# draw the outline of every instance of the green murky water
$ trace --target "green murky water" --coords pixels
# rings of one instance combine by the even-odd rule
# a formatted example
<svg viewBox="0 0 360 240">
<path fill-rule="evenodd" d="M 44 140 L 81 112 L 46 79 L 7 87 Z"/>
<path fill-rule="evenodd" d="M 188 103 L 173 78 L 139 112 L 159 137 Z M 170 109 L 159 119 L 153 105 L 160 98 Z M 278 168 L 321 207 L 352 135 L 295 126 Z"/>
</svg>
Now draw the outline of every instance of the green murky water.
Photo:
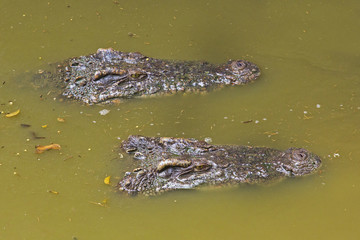
<svg viewBox="0 0 360 240">
<path fill-rule="evenodd" d="M 175 1 L 40 1 L 17 1 L 1 0 L 0 8 L 0 110 L 6 113 L 21 109 L 21 113 L 12 119 L 0 114 L 0 239 L 262 239 L 358 239 L 360 235 L 360 174 L 360 126 L 360 63 L 360 3 L 356 1 Z M 130 198 L 114 191 L 114 185 L 131 164 L 131 158 L 119 158 L 116 146 L 130 134 L 194 137 L 200 139 L 210 136 L 215 144 L 248 144 L 286 149 L 291 146 L 304 147 L 322 156 L 323 165 L 320 173 L 304 178 L 287 180 L 272 186 L 241 186 L 225 189 L 173 192 L 154 198 Z M 35 91 L 25 80 L 26 76 L 49 63 L 84 54 L 95 52 L 100 47 L 109 47 L 124 51 L 139 51 L 148 56 L 160 58 L 222 62 L 228 59 L 243 58 L 258 63 L 263 73 L 258 82 L 247 86 L 227 88 L 204 95 L 174 96 L 131 100 L 117 106 L 105 106 L 111 112 L 104 117 L 97 113 L 105 107 L 58 102 L 39 90 Z M 63 147 L 60 151 L 50 151 L 40 155 L 34 153 L 34 145 L 56 143 Z M 102 183 L 105 176 L 111 176 L 111 187 Z M 33 140 L 33 132 L 46 138 Z M 20 127 L 21 123 L 31 124 L 29 128 Z M 57 121 L 58 116 L 66 120 L 62 123 Z M 107 199 L 106 207 L 98 204 Z M 246 124 L 241 122 L 254 120 Z"/>
</svg>

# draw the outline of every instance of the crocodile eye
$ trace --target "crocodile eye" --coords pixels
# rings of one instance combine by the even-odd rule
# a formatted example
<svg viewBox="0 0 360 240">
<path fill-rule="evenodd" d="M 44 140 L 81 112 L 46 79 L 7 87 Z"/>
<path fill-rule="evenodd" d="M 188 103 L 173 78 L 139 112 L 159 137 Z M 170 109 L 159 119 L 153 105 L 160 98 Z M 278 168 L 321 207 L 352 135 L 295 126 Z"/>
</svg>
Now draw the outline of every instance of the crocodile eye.
<svg viewBox="0 0 360 240">
<path fill-rule="evenodd" d="M 201 165 L 196 165 L 194 170 L 197 171 L 204 171 L 210 168 L 211 166 L 207 164 L 199 164 Z"/>
<path fill-rule="evenodd" d="M 128 71 L 128 75 L 130 78 L 137 79 L 141 79 L 147 77 L 146 71 L 145 73 L 144 71 L 135 69 L 135 70 L 132 69 Z"/>
</svg>

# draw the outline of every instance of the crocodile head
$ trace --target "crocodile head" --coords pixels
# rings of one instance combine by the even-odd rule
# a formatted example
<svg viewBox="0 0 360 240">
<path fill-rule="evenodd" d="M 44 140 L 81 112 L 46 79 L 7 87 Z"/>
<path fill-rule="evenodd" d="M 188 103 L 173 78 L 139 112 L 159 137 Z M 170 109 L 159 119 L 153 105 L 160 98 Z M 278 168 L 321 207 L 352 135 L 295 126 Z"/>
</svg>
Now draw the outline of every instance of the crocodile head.
<svg viewBox="0 0 360 240">
<path fill-rule="evenodd" d="M 226 65 L 225 67 L 227 71 L 224 71 L 226 75 L 225 76 L 226 79 L 230 80 L 230 84 L 236 85 L 240 85 L 248 83 L 253 81 L 258 77 L 261 75 L 260 70 L 255 64 L 248 61 L 242 60 L 230 60 Z"/>
<path fill-rule="evenodd" d="M 286 175 L 287 176 L 299 176 L 306 175 L 312 173 L 321 166 L 321 162 L 320 158 L 316 155 L 304 149 L 300 148 L 290 148 L 281 154 L 281 162 L 276 169 L 277 171 Z"/>
</svg>

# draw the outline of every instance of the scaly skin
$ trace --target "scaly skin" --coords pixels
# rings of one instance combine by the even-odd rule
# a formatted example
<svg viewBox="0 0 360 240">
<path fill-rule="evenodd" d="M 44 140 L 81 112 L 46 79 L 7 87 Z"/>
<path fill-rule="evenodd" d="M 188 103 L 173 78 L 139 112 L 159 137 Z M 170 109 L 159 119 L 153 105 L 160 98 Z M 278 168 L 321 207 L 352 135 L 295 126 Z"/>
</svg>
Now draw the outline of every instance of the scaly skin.
<svg viewBox="0 0 360 240">
<path fill-rule="evenodd" d="M 321 163 L 320 158 L 304 149 L 300 148 L 291 148 L 285 151 L 263 147 L 238 146 L 226 145 L 210 145 L 203 141 L 199 141 L 194 139 L 159 137 L 148 137 L 132 135 L 122 143 L 122 149 L 129 154 L 134 154 L 133 157 L 139 161 L 139 167 L 132 171 L 126 173 L 124 178 L 119 183 L 119 189 L 130 194 L 143 193 L 141 194 L 151 195 L 166 191 L 181 189 L 192 189 L 200 185 L 206 184 L 215 185 L 239 183 L 255 183 L 270 182 L 288 177 L 293 177 L 307 175 L 313 173 L 320 167 Z"/>
<path fill-rule="evenodd" d="M 104 103 L 108 103 L 115 99 L 122 98 L 131 98 L 135 96 L 144 96 L 162 93 L 170 93 L 188 91 L 207 90 L 211 87 L 227 85 L 241 85 L 254 81 L 260 74 L 260 70 L 255 64 L 242 60 L 230 61 L 226 64 L 218 65 L 203 62 L 162 60 L 151 58 L 135 52 L 126 53 L 109 49 L 98 49 L 97 53 L 91 55 L 78 57 L 70 59 L 61 64 L 57 65 L 54 73 L 45 72 L 42 76 L 53 79 L 56 83 L 60 79 L 63 90 L 62 95 L 68 98 L 79 100 L 89 104 Z"/>
</svg>

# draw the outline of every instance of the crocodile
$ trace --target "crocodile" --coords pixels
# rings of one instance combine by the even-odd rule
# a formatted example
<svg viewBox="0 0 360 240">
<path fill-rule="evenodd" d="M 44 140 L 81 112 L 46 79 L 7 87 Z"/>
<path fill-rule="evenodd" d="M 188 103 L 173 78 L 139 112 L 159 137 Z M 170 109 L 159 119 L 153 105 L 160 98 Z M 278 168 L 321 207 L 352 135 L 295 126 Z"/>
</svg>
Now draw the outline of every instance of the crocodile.
<svg viewBox="0 0 360 240">
<path fill-rule="evenodd" d="M 132 155 L 137 162 L 137 168 L 130 172 L 126 172 L 124 177 L 118 184 L 118 189 L 132 195 L 140 194 L 149 195 L 155 195 L 167 191 L 179 189 L 193 189 L 201 185 L 219 185 L 241 183 L 247 183 L 251 184 L 260 183 L 267 183 L 281 180 L 287 177 L 294 177 L 307 175 L 315 172 L 321 165 L 321 161 L 318 156 L 302 148 L 290 148 L 284 151 L 271 148 L 233 145 L 211 145 L 204 141 L 200 141 L 195 139 L 164 137 L 148 137 L 136 135 L 130 135 L 127 140 L 122 141 L 121 150 Z"/>
<path fill-rule="evenodd" d="M 254 81 L 260 74 L 259 68 L 254 64 L 248 61 L 242 60 L 230 60 L 224 64 L 212 64 L 207 62 L 195 61 L 186 61 L 164 60 L 149 57 L 137 52 L 123 52 L 114 50 L 110 48 L 106 49 L 99 48 L 96 53 L 86 56 L 71 58 L 59 64 L 54 64 L 51 70 L 47 71 L 41 70 L 35 79 L 44 78 L 48 82 L 53 83 L 61 89 L 61 95 L 66 98 L 78 100 L 90 105 L 100 103 L 106 103 L 117 102 L 121 99 L 165 93 L 185 92 L 209 90 L 211 88 L 216 86 L 233 85 L 242 85 Z"/>
</svg>

